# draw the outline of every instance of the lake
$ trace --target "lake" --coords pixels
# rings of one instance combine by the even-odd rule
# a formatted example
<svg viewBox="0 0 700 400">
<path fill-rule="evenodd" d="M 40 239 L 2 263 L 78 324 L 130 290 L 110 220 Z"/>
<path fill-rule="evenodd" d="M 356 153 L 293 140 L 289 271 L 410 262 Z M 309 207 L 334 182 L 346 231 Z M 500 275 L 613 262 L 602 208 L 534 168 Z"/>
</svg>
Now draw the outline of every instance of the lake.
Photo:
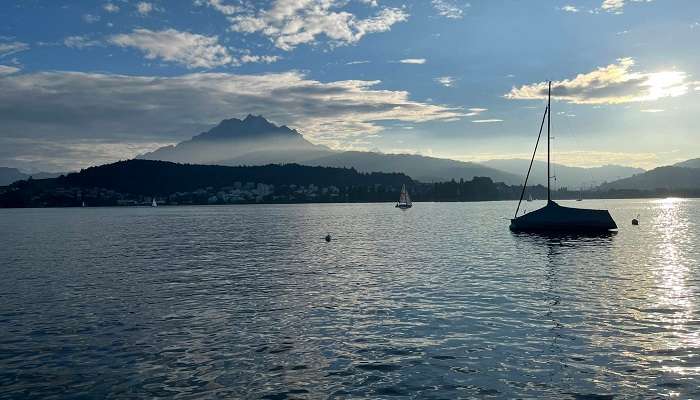
<svg viewBox="0 0 700 400">
<path fill-rule="evenodd" d="M 451 203 L 417 203 L 405 213 L 388 204 L 322 204 L 134 208 L 0 209 L 0 398 L 263 398 L 267 399 L 372 398 L 511 398 L 608 399 L 668 397 L 700 398 L 700 200 L 663 199 L 659 200 L 595 200 L 560 204 L 609 210 L 620 227 L 616 234 L 593 236 L 544 236 L 510 233 L 507 218 L 512 217 L 515 202 Z M 531 210 L 543 202 L 523 203 Z M 330 244 L 322 240 L 327 233 L 334 237 Z M 629 223 L 639 214 L 640 226 Z"/>
</svg>

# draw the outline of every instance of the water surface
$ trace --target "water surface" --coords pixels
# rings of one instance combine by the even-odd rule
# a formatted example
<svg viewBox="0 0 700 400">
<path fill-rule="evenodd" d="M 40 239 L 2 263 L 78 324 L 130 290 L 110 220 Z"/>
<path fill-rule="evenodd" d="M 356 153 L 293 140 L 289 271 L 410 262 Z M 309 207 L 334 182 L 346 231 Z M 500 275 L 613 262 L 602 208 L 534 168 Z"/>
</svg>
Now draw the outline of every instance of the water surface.
<svg viewBox="0 0 700 400">
<path fill-rule="evenodd" d="M 514 202 L 456 203 L 419 203 L 405 213 L 388 204 L 292 205 L 0 210 L 0 398 L 363 398 L 646 398 L 661 397 L 700 398 L 700 304 L 699 239 L 700 200 L 668 200 L 563 201 L 568 205 L 610 209 L 620 228 L 617 234 L 587 237 L 550 237 L 510 233 L 507 228 Z M 633 228 L 629 221 L 639 213 L 641 225 Z M 330 244 L 322 239 L 328 232 L 334 237 Z"/>
</svg>

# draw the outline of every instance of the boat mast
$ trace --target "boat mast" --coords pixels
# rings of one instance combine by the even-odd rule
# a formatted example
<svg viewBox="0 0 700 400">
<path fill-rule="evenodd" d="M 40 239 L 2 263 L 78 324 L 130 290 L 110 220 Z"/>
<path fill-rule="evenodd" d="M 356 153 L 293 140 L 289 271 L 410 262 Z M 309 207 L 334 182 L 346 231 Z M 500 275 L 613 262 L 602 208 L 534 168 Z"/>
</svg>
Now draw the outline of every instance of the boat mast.
<svg viewBox="0 0 700 400">
<path fill-rule="evenodd" d="M 550 184 L 551 177 L 550 168 L 550 137 L 551 115 L 551 81 L 549 81 L 548 96 L 548 101 L 547 110 L 549 111 L 547 114 L 547 171 L 548 179 L 547 183 L 548 195 L 548 205 L 551 201 Z"/>
</svg>

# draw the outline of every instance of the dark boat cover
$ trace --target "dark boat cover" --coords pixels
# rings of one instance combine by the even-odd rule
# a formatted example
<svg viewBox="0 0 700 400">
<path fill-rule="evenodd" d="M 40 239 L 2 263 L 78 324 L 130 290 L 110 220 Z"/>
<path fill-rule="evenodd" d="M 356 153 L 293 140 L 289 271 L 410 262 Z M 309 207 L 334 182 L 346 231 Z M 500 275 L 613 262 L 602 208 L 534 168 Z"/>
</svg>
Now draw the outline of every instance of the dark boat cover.
<svg viewBox="0 0 700 400">
<path fill-rule="evenodd" d="M 549 201 L 547 205 L 542 208 L 513 219 L 511 219 L 510 229 L 513 231 L 526 231 L 541 232 L 545 231 L 568 232 L 583 232 L 606 231 L 618 228 L 616 224 L 607 210 L 601 210 L 585 209 L 565 207 L 559 205 L 553 201 Z"/>
</svg>

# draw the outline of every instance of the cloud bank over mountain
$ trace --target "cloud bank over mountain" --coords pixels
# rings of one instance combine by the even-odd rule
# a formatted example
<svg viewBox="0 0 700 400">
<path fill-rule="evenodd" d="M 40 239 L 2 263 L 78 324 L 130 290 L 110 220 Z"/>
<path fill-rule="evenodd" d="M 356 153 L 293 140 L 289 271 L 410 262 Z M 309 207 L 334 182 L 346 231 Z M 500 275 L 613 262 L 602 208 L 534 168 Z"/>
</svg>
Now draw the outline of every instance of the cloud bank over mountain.
<svg viewBox="0 0 700 400">
<path fill-rule="evenodd" d="M 48 145 L 47 151 L 60 160 L 62 150 L 76 156 L 75 146 L 88 142 L 136 147 L 141 152 L 152 149 L 155 144 L 168 144 L 235 114 L 265 114 L 277 123 L 298 127 L 312 141 L 336 147 L 382 130 L 381 121 L 403 121 L 412 123 L 455 119 L 463 115 L 462 109 L 412 100 L 408 92 L 376 89 L 380 81 L 355 80 L 324 82 L 310 79 L 300 72 L 243 75 L 226 73 L 196 73 L 171 77 L 133 76 L 110 74 L 67 72 L 41 72 L 39 73 L 0 75 L 0 116 L 4 125 L 0 135 L 0 143 L 5 149 L 0 155 L 0 165 L 17 165 L 17 159 L 39 159 L 50 154 L 39 153 Z M 45 165 L 41 168 L 66 170 L 93 163 L 93 154 L 75 158 L 73 165 Z M 123 155 L 115 152 L 113 158 Z"/>
</svg>

